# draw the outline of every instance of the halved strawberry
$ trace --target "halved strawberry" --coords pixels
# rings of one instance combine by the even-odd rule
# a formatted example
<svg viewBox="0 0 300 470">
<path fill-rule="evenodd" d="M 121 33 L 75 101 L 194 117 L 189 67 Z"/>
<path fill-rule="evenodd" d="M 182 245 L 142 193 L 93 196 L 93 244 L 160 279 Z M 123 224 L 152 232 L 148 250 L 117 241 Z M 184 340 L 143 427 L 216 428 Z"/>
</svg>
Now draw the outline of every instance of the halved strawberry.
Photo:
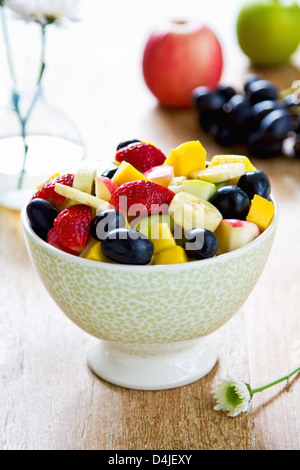
<svg viewBox="0 0 300 470">
<path fill-rule="evenodd" d="M 111 204 L 122 213 L 128 215 L 129 218 L 141 214 L 168 213 L 168 207 L 175 195 L 171 190 L 153 182 L 149 181 L 140 180 L 131 182 L 125 183 L 118 188 L 113 194 L 109 202 Z"/>
<path fill-rule="evenodd" d="M 51 245 L 60 250 L 76 256 L 79 256 L 79 253 L 67 248 L 61 243 L 59 239 L 58 234 L 55 229 L 56 228 L 53 228 L 49 230 L 47 236 L 47 242 Z"/>
<path fill-rule="evenodd" d="M 46 200 L 52 204 L 52 205 L 58 209 L 60 208 L 66 199 L 65 197 L 60 195 L 55 192 L 55 184 L 58 183 L 71 187 L 72 187 L 74 179 L 75 174 L 64 174 L 66 175 L 61 175 L 50 179 L 45 182 L 34 194 L 32 199 L 39 198 Z"/>
<path fill-rule="evenodd" d="M 90 225 L 94 216 L 91 207 L 83 204 L 79 204 L 70 206 L 62 211 L 56 218 L 54 221 L 54 228 L 62 245 L 70 250 L 81 253 L 85 247 L 89 235 Z"/>
<path fill-rule="evenodd" d="M 116 152 L 115 160 L 119 162 L 125 161 L 129 163 L 133 166 L 139 171 L 143 173 L 151 168 L 155 166 L 162 165 L 166 159 L 166 157 L 162 151 L 153 145 L 149 143 L 143 142 L 139 142 L 141 143 L 132 144 L 122 148 Z"/>
</svg>

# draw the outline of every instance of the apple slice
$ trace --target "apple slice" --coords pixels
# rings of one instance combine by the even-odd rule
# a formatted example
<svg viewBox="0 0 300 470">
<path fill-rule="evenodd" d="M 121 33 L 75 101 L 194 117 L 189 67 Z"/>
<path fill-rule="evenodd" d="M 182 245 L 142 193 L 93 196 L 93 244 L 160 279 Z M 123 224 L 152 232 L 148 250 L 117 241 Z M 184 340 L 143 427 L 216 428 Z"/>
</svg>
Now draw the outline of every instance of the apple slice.
<svg viewBox="0 0 300 470">
<path fill-rule="evenodd" d="M 241 220 L 237 219 L 223 219 L 214 233 L 218 240 L 219 250 L 220 253 L 226 253 L 235 250 L 244 246 L 255 239 L 260 235 L 260 231 L 257 225 L 251 222 Z"/>
<path fill-rule="evenodd" d="M 182 181 L 182 189 L 186 192 L 194 195 L 200 198 L 208 201 L 211 197 L 216 191 L 217 189 L 215 184 L 200 180 L 187 180 L 189 179 Z"/>
<path fill-rule="evenodd" d="M 104 176 L 97 176 L 95 180 L 95 187 L 96 197 L 97 197 L 108 202 L 111 197 L 112 194 L 117 190 L 119 186 L 109 178 Z"/>
<path fill-rule="evenodd" d="M 174 169 L 173 165 L 160 165 L 158 166 L 153 167 L 142 174 L 144 175 L 144 176 L 155 183 L 159 184 L 165 187 L 168 187 L 170 182 L 174 176 Z"/>
<path fill-rule="evenodd" d="M 173 220 L 171 218 L 168 214 L 152 214 L 152 215 L 140 218 L 141 217 L 139 217 L 135 220 L 131 222 L 131 228 L 132 228 L 142 233 L 147 237 L 151 237 L 152 229 L 155 225 L 165 223 L 169 226 L 171 231 L 173 230 L 174 226 Z"/>
</svg>

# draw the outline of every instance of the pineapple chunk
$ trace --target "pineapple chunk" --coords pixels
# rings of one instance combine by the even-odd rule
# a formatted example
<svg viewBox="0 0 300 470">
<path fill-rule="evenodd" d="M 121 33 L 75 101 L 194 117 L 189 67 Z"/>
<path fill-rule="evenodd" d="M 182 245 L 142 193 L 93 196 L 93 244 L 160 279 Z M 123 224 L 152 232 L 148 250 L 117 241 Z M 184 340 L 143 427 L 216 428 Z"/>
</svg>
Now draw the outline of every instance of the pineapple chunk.
<svg viewBox="0 0 300 470">
<path fill-rule="evenodd" d="M 112 263 L 113 261 L 107 258 L 103 253 L 101 247 L 101 242 L 97 242 L 90 248 L 84 257 L 86 259 L 103 262 L 108 262 Z"/>
<path fill-rule="evenodd" d="M 188 177 L 191 172 L 204 169 L 206 165 L 206 151 L 200 142 L 201 141 L 191 141 L 183 144 L 172 150 L 167 158 L 164 163 L 168 165 L 173 165 L 174 169 L 174 176 L 177 177 L 183 176 Z"/>
<path fill-rule="evenodd" d="M 150 238 L 154 246 L 154 255 L 160 252 L 170 248 L 175 248 L 176 244 L 168 223 L 159 223 L 151 227 L 151 231 Z"/>
<path fill-rule="evenodd" d="M 246 172 L 255 171 L 256 169 L 249 159 L 249 158 L 245 156 L 235 155 L 215 155 L 212 159 L 209 165 L 209 167 L 225 164 L 234 163 L 243 163 L 245 166 Z"/>
<path fill-rule="evenodd" d="M 172 264 L 176 264 L 188 262 L 189 260 L 186 254 L 184 249 L 180 246 L 175 246 L 175 247 L 164 250 L 155 255 L 155 265 Z"/>
<path fill-rule="evenodd" d="M 113 182 L 120 186 L 125 183 L 133 181 L 142 180 L 151 181 L 143 175 L 143 174 L 133 167 L 130 163 L 123 161 L 122 161 L 112 179 Z"/>
<path fill-rule="evenodd" d="M 264 231 L 270 224 L 275 212 L 274 204 L 270 201 L 256 194 L 255 194 L 251 202 L 250 208 L 247 217 L 246 215 L 246 220 L 254 223 L 258 226 L 261 231 Z"/>
</svg>

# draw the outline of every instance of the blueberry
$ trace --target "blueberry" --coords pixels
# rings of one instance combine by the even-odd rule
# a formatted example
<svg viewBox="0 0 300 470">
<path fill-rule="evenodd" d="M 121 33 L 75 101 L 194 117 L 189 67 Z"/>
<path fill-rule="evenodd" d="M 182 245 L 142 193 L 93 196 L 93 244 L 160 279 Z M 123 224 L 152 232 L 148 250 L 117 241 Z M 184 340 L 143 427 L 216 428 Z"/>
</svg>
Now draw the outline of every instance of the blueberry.
<svg viewBox="0 0 300 470">
<path fill-rule="evenodd" d="M 132 144 L 141 142 L 140 140 L 136 139 L 133 139 L 129 140 L 123 141 L 119 143 L 116 150 L 118 151 L 119 150 L 122 148 Z"/>
<path fill-rule="evenodd" d="M 300 134 L 300 115 L 298 115 L 294 122 L 294 127 L 293 125 L 296 134 Z"/>
<path fill-rule="evenodd" d="M 184 237 L 183 246 L 187 254 L 190 258 L 199 260 L 206 259 L 212 257 L 216 254 L 218 247 L 218 241 L 215 235 L 210 231 L 203 228 L 195 228 L 186 232 Z"/>
<path fill-rule="evenodd" d="M 149 263 L 153 255 L 154 247 L 150 239 L 141 233 L 132 229 L 124 228 L 119 228 L 109 232 L 101 245 L 102 251 L 106 257 L 121 264 L 140 265 L 145 265 Z"/>
<path fill-rule="evenodd" d="M 220 95 L 226 99 L 226 101 L 227 101 L 235 95 L 237 94 L 236 90 L 233 87 L 225 85 L 219 85 L 216 90 L 216 93 Z"/>
<path fill-rule="evenodd" d="M 248 172 L 239 178 L 238 186 L 248 195 L 250 201 L 253 197 L 255 193 L 262 197 L 268 199 L 270 195 L 270 191 L 271 187 L 269 179 L 265 172 L 261 170 L 254 170 L 256 171 Z"/>
<path fill-rule="evenodd" d="M 234 145 L 238 143 L 240 143 L 240 136 L 236 129 L 232 124 L 233 123 L 224 123 L 224 124 L 217 125 L 219 124 L 213 124 L 210 129 L 211 134 L 216 142 L 220 145 L 226 147 Z"/>
<path fill-rule="evenodd" d="M 254 119 L 255 119 L 259 122 L 272 111 L 277 110 L 281 108 L 281 106 L 279 102 L 274 100 L 264 100 L 266 101 L 262 101 L 255 104 L 252 109 L 253 109 Z"/>
<path fill-rule="evenodd" d="M 53 227 L 54 219 L 58 216 L 59 212 L 53 205 L 44 199 L 36 198 L 31 201 L 28 205 L 26 210 L 30 225 L 36 234 L 41 238 L 46 241 L 48 231 Z"/>
<path fill-rule="evenodd" d="M 90 233 L 93 238 L 99 241 L 104 240 L 109 232 L 114 229 L 122 228 L 126 228 L 126 222 L 124 216 L 118 211 L 114 209 L 108 209 L 103 211 L 93 219 L 90 228 Z"/>
<path fill-rule="evenodd" d="M 247 91 L 247 95 L 252 105 L 253 105 L 261 101 L 270 100 L 276 100 L 278 97 L 278 90 L 276 86 L 270 81 L 261 79 L 262 80 L 256 80 L 249 84 Z"/>
<path fill-rule="evenodd" d="M 247 145 L 249 153 L 254 156 L 260 158 L 270 158 L 278 156 L 282 154 L 282 140 L 273 139 L 266 135 L 262 130 L 258 130 L 249 136 Z"/>
<path fill-rule="evenodd" d="M 263 134 L 267 137 L 269 137 L 275 140 L 281 140 L 287 137 L 288 133 L 292 130 L 292 123 L 293 119 L 290 113 L 289 113 L 284 109 L 278 109 L 271 112 L 265 116 L 262 120 L 260 124 L 260 128 Z"/>
<path fill-rule="evenodd" d="M 249 74 L 244 82 L 244 91 L 247 96 L 249 85 L 255 82 L 256 81 L 261 80 L 261 77 L 256 74 Z"/>
<path fill-rule="evenodd" d="M 113 165 L 113 166 L 107 169 L 103 172 L 101 176 L 108 177 L 106 178 L 112 179 L 114 175 L 118 169 L 118 165 Z"/>
<path fill-rule="evenodd" d="M 215 123 L 216 117 L 216 116 L 215 112 L 206 110 L 198 113 L 198 119 L 199 123 L 203 130 L 204 130 L 207 132 L 210 130 L 211 126 Z"/>
<path fill-rule="evenodd" d="M 210 201 L 220 212 L 225 219 L 238 219 L 245 220 L 246 216 L 248 213 L 250 206 L 250 201 L 248 195 L 240 188 L 236 186 L 224 186 L 216 191 L 212 197 L 211 197 Z"/>
<path fill-rule="evenodd" d="M 226 100 L 222 95 L 210 90 L 209 88 L 202 86 L 193 90 L 192 97 L 193 102 L 196 108 L 200 111 L 216 111 L 221 110 Z"/>
<path fill-rule="evenodd" d="M 295 156 L 296 158 L 300 158 L 300 136 L 298 135 L 297 134 L 295 140 L 294 144 L 294 148 Z"/>
<path fill-rule="evenodd" d="M 253 117 L 253 111 L 249 102 L 246 97 L 240 94 L 236 94 L 228 101 L 224 107 L 224 109 L 228 116 L 236 125 L 243 124 L 247 121 Z"/>
</svg>

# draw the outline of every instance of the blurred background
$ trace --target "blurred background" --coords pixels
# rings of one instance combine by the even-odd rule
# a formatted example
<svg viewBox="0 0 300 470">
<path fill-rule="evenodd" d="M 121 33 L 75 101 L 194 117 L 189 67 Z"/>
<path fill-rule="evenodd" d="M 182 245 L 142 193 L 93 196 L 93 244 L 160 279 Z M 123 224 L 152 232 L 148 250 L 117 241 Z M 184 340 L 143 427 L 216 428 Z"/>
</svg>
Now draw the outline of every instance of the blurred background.
<svg viewBox="0 0 300 470">
<path fill-rule="evenodd" d="M 125 1 L 100 2 L 96 0 L 82 0 L 81 21 L 68 23 L 63 27 L 50 26 L 47 31 L 48 35 L 46 49 L 46 67 L 43 79 L 43 89 L 48 101 L 68 113 L 77 124 L 86 146 L 88 158 L 113 158 L 116 145 L 121 139 L 138 138 L 151 140 L 166 151 L 184 141 L 196 138 L 207 140 L 209 146 L 209 137 L 202 134 L 196 122 L 194 112 L 190 110 L 177 111 L 162 109 L 145 84 L 142 72 L 142 57 L 146 41 L 153 29 L 167 19 L 197 19 L 212 28 L 221 43 L 224 61 L 221 82 L 241 88 L 244 77 L 252 68 L 248 58 L 241 50 L 237 41 L 236 28 L 237 15 L 241 7 L 245 2 L 241 0 L 232 0 L 228 2 L 213 0 L 209 2 L 168 0 L 160 1 L 154 0 L 150 3 L 131 0 Z M 17 44 L 15 51 L 21 51 L 17 62 L 23 76 L 27 66 L 32 74 L 34 61 L 39 59 L 39 30 L 36 24 L 26 24 L 17 20 L 13 27 L 12 42 Z M 299 64 L 299 50 L 290 64 L 275 70 L 264 69 L 260 71 L 264 77 L 278 80 L 281 86 L 289 86 L 292 80 L 300 77 L 295 65 Z M 0 41 L 0 59 L 1 63 L 0 92 L 1 104 L 7 99 L 9 77 L 3 41 Z M 26 27 L 26 38 L 23 32 Z"/>
</svg>

